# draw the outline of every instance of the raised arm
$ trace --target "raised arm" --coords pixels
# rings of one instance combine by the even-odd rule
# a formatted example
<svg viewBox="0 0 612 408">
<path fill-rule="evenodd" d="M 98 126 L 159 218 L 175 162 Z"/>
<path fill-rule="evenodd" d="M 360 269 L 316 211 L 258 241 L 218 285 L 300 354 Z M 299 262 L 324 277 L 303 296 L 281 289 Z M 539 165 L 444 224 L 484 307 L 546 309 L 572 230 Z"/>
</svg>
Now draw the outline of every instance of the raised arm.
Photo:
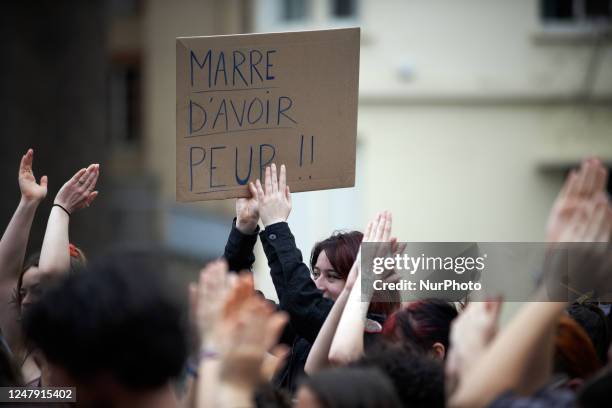
<svg viewBox="0 0 612 408">
<path fill-rule="evenodd" d="M 265 170 L 265 191 L 259 179 L 256 184 L 258 200 L 260 207 L 260 217 L 266 229 L 259 234 L 270 268 L 270 272 L 279 300 L 280 308 L 289 314 L 291 326 L 298 335 L 313 343 L 318 333 L 333 305 L 333 301 L 324 297 L 311 278 L 309 268 L 303 261 L 301 252 L 296 246 L 294 238 L 286 221 L 291 211 L 291 196 L 289 187 L 286 183 L 286 168 L 282 165 L 278 176 L 275 164 Z"/>
<path fill-rule="evenodd" d="M 32 169 L 34 151 L 30 148 L 27 153 L 22 156 L 18 176 L 21 198 L 17 208 L 0 241 L 0 294 L 2 305 L 0 309 L 0 324 L 5 335 L 10 334 L 11 330 L 11 323 L 15 323 L 15 314 L 11 312 L 17 310 L 9 305 L 14 292 L 22 267 L 31 227 L 37 207 L 47 194 L 47 176 L 42 176 L 38 185 Z"/>
<path fill-rule="evenodd" d="M 236 217 L 233 223 L 224 252 L 224 257 L 228 263 L 230 271 L 238 272 L 244 270 L 251 270 L 255 257 L 253 251 L 259 231 L 258 220 L 259 222 L 259 205 L 255 185 L 251 182 L 249 186 L 250 197 L 246 198 L 240 198 L 236 200 Z"/>
<path fill-rule="evenodd" d="M 98 194 L 95 188 L 99 174 L 99 164 L 92 164 L 86 169 L 81 169 L 70 179 L 64 184 L 57 194 L 49 217 L 41 251 L 39 266 L 41 273 L 50 274 L 61 274 L 66 272 L 70 269 L 69 238 L 69 226 L 70 216 L 79 209 L 89 207 Z"/>
<path fill-rule="evenodd" d="M 304 370 L 309 376 L 330 366 L 330 362 L 328 357 L 331 345 L 340 320 L 348 300 L 352 288 L 357 277 L 357 270 L 360 259 L 359 254 L 347 277 L 347 281 L 342 291 L 334 303 L 332 308 L 319 332 L 313 345 L 308 355 Z"/>
<path fill-rule="evenodd" d="M 357 273 L 356 280 L 352 288 L 332 342 L 329 353 L 329 361 L 336 364 L 346 364 L 357 359 L 362 356 L 364 348 L 364 337 L 365 324 L 370 303 L 369 301 L 362 301 L 362 294 L 365 293 L 369 294 L 371 299 L 371 290 L 362 291 L 361 267 L 360 262 L 357 265 Z M 368 226 L 364 235 L 363 242 L 378 243 L 387 243 L 391 241 L 392 218 L 391 213 L 385 211 L 377 216 Z"/>
<path fill-rule="evenodd" d="M 21 193 L 21 198 L 17 208 L 0 241 L 0 279 L 3 286 L 8 286 L 12 292 L 18 278 L 24 258 L 30 231 L 36 209 L 47 193 L 47 176 L 42 176 L 40 180 L 40 184 L 37 183 L 32 168 L 34 151 L 30 148 L 27 153 L 22 157 L 19 170 L 18 177 L 19 185 Z"/>
<path fill-rule="evenodd" d="M 285 348 L 282 346 L 274 346 L 287 319 L 283 313 L 274 313 L 273 307 L 254 293 L 252 275 L 242 275 L 232 281 L 227 273 L 227 265 L 222 262 L 215 262 L 208 265 L 202 273 L 198 290 L 197 313 L 198 325 L 202 341 L 197 394 L 197 407 L 247 407 L 254 406 L 254 389 L 266 379 L 261 375 L 271 368 L 266 366 L 266 353 L 271 349 Z"/>
<path fill-rule="evenodd" d="M 476 358 L 469 370 L 463 374 L 456 391 L 450 398 L 449 407 L 485 407 L 505 391 L 531 391 L 541 385 L 549 378 L 552 357 L 550 338 L 557 326 L 559 318 L 568 302 L 536 302 L 527 303 L 508 325 L 482 354 Z M 599 194 L 593 194 L 589 196 L 584 195 L 573 210 L 571 215 L 557 221 L 554 237 L 549 236 L 550 240 L 566 242 L 608 242 L 612 228 L 612 210 L 608 201 Z M 597 245 L 589 246 L 585 245 L 573 250 L 572 256 L 573 261 L 564 267 L 572 277 L 571 282 L 578 285 L 591 286 L 596 285 L 605 293 L 610 293 L 611 288 L 609 276 L 612 265 L 612 258 L 609 250 L 603 252 Z M 545 273 L 553 275 L 549 282 L 561 282 L 560 276 L 564 273 L 554 268 L 555 262 L 550 262 Z M 543 357 L 540 363 L 548 372 L 533 369 L 533 362 L 539 353 Z M 546 299 L 545 288 L 541 286 L 537 299 Z M 575 174 L 569 179 L 580 180 Z M 525 389 L 526 383 L 532 384 Z"/>
</svg>

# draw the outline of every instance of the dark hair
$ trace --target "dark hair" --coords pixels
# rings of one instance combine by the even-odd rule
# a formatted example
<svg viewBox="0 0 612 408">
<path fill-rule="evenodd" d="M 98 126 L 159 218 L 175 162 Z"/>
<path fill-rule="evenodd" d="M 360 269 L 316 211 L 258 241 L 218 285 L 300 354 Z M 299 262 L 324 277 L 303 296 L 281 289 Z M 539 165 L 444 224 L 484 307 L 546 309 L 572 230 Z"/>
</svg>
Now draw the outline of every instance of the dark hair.
<svg viewBox="0 0 612 408">
<path fill-rule="evenodd" d="M 400 399 L 403 406 L 417 408 L 443 408 L 445 404 L 444 379 L 444 372 L 442 363 L 427 355 L 417 352 L 410 345 L 400 344 L 394 344 L 387 342 L 380 342 L 368 350 L 365 356 L 350 366 L 357 367 L 371 367 L 378 368 L 390 378 Z"/>
<path fill-rule="evenodd" d="M 455 306 L 443 300 L 437 299 L 429 299 L 414 302 L 391 315 L 385 322 L 383 329 L 383 333 L 389 340 L 409 342 L 415 345 L 424 352 L 428 352 L 436 342 L 442 343 L 447 351 L 449 347 L 449 339 L 451 322 L 457 317 L 458 313 Z"/>
<path fill-rule="evenodd" d="M 81 273 L 67 276 L 45 292 L 39 301 L 26 311 L 23 322 L 24 332 L 31 345 L 41 349 L 49 361 L 62 367 L 74 377 L 84 382 L 94 380 L 101 374 L 109 374 L 120 384 L 132 390 L 155 389 L 180 374 L 188 353 L 188 314 L 184 298 L 164 273 L 164 260 L 148 252 L 132 251 L 109 256 L 92 265 Z"/>
<path fill-rule="evenodd" d="M 335 271 L 340 275 L 341 279 L 346 280 L 356 258 L 364 235 L 358 231 L 345 232 L 335 231 L 331 236 L 324 240 L 316 243 L 312 251 L 310 260 L 311 268 L 313 271 L 321 251 L 324 251 Z"/>
<path fill-rule="evenodd" d="M 607 352 L 610 345 L 610 337 L 608 321 L 605 314 L 597 305 L 590 303 L 581 303 L 583 304 L 574 303 L 568 307 L 568 314 L 582 327 L 589 337 L 594 347 L 600 362 L 604 365 L 607 361 Z"/>
<path fill-rule="evenodd" d="M 345 232 L 335 231 L 331 236 L 324 240 L 316 243 L 313 248 L 310 259 L 311 270 L 314 270 L 316 263 L 321 252 L 324 251 L 335 271 L 340 275 L 341 279 L 346 280 L 358 254 L 363 238 L 363 234 L 358 231 Z M 399 300 L 399 295 L 397 291 L 386 293 L 391 301 L 385 302 L 371 302 L 369 312 L 388 315 L 398 308 Z"/>
<path fill-rule="evenodd" d="M 305 380 L 301 385 L 306 387 L 316 396 L 321 408 L 341 408 L 346 407 L 369 408 L 400 408 L 401 404 L 390 379 L 380 370 L 373 368 L 354 368 L 342 367 L 319 372 Z"/>
</svg>

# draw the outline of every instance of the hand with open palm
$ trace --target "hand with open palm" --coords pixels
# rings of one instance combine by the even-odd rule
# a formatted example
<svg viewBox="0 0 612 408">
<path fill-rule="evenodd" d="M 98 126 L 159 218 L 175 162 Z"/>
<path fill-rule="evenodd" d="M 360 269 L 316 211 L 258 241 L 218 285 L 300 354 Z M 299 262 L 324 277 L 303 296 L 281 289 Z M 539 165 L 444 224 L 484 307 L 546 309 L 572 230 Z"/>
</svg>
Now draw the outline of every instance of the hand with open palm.
<svg viewBox="0 0 612 408">
<path fill-rule="evenodd" d="M 34 152 L 33 149 L 29 149 L 25 155 L 23 155 L 21 160 L 18 177 L 19 185 L 22 197 L 26 201 L 39 203 L 46 197 L 47 191 L 47 185 L 48 181 L 47 176 L 42 176 L 40 179 L 40 183 L 37 182 L 32 169 Z"/>
</svg>

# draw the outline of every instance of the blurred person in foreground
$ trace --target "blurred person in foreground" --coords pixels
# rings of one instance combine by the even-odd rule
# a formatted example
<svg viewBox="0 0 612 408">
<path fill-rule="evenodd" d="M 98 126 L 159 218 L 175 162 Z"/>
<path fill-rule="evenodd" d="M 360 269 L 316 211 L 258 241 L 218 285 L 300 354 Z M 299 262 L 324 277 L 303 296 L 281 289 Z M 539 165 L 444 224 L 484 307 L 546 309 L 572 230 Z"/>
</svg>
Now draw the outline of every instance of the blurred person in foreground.
<svg viewBox="0 0 612 408">
<path fill-rule="evenodd" d="M 91 407 L 138 408 L 178 407 L 178 400 L 172 382 L 182 371 L 188 352 L 188 316 L 185 298 L 164 272 L 163 261 L 151 253 L 137 252 L 116 253 L 92 264 L 82 273 L 69 276 L 45 292 L 38 302 L 31 306 L 25 315 L 23 323 L 25 335 L 32 346 L 41 350 L 48 364 L 49 386 L 76 386 L 78 406 Z"/>
<path fill-rule="evenodd" d="M 570 276 L 573 287 L 596 288 L 602 296 L 612 294 L 612 252 L 609 245 L 612 228 L 612 208 L 605 190 L 607 171 L 597 159 L 588 159 L 583 162 L 579 170 L 571 172 L 553 206 L 547 229 L 547 239 L 553 249 L 557 243 L 583 243 L 574 247 L 572 254 L 574 262 L 570 264 L 561 262 L 567 258 L 567 253 L 550 252 L 545 263 L 544 278 L 532 301 L 523 306 L 504 329 L 497 333 L 500 301 L 478 302 L 471 303 L 452 325 L 450 351 L 446 367 L 447 406 L 454 408 L 471 407 L 526 407 L 533 408 L 590 406 L 581 397 L 584 390 L 580 387 L 577 394 L 568 388 L 560 389 L 552 381 L 555 334 L 571 297 L 563 275 Z M 591 392 L 592 399 L 601 401 L 601 389 Z M 557 295 L 564 291 L 554 292 L 562 286 L 569 300 Z M 608 388 L 607 395 L 608 403 L 612 394 Z M 595 353 L 591 350 L 595 361 Z"/>
</svg>

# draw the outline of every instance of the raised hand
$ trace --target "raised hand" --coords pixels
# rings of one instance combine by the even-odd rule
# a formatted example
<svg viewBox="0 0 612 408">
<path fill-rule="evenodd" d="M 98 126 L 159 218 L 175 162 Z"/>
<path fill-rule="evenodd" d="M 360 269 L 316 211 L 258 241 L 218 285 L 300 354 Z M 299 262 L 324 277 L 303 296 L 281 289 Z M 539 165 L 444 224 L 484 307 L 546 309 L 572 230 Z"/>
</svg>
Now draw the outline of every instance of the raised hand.
<svg viewBox="0 0 612 408">
<path fill-rule="evenodd" d="M 242 275 L 226 299 L 221 320 L 214 330 L 218 333 L 214 336 L 224 339 L 220 348 L 221 366 L 220 378 L 224 382 L 242 386 L 254 386 L 263 381 L 270 370 L 269 360 L 266 360 L 267 353 L 272 349 L 272 354 L 284 354 L 282 350 L 275 346 L 288 319 L 287 315 L 282 312 L 275 312 L 272 306 L 265 300 L 254 294 L 252 275 Z"/>
<path fill-rule="evenodd" d="M 498 327 L 498 322 L 502 304 L 500 299 L 484 302 L 471 302 L 451 325 L 450 342 L 450 349 L 448 355 L 445 369 L 446 375 L 446 381 L 448 385 L 448 392 L 452 392 L 460 379 L 461 375 L 470 369 L 471 365 L 484 351 L 497 333 Z"/>
<path fill-rule="evenodd" d="M 29 149 L 25 155 L 23 155 L 21 160 L 18 177 L 19 185 L 22 197 L 25 200 L 35 202 L 40 202 L 46 197 L 47 191 L 47 176 L 42 176 L 40 180 L 40 184 L 37 183 L 32 169 L 34 149 Z"/>
<path fill-rule="evenodd" d="M 94 191 L 99 175 L 99 164 L 92 164 L 85 169 L 80 170 L 70 179 L 64 184 L 55 197 L 54 204 L 58 204 L 71 214 L 75 211 L 90 206 L 98 194 L 98 192 Z"/>
<path fill-rule="evenodd" d="M 388 257 L 392 256 L 396 253 L 402 252 L 405 248 L 405 244 L 397 244 L 397 238 L 391 237 L 392 227 L 392 214 L 388 211 L 384 211 L 376 216 L 368 225 L 364 234 L 363 242 L 374 245 L 373 257 Z M 389 282 L 398 281 L 399 275 L 393 270 L 386 270 L 380 277 L 384 280 Z"/>
<path fill-rule="evenodd" d="M 237 229 L 244 234 L 253 234 L 256 230 L 259 219 L 259 204 L 257 190 L 254 184 L 250 181 L 249 186 L 250 198 L 238 198 L 236 201 L 236 217 L 237 215 L 236 225 Z"/>
<path fill-rule="evenodd" d="M 607 197 L 602 194 L 597 194 L 589 199 L 581 201 L 577 206 L 570 219 L 561 224 L 558 231 L 559 243 L 551 244 L 545 260 L 544 271 L 544 284 L 549 298 L 556 301 L 572 300 L 581 296 L 588 294 L 601 301 L 608 301 L 612 296 L 612 285 L 609 278 L 612 265 L 612 251 L 609 243 L 612 230 L 612 208 Z"/>
<path fill-rule="evenodd" d="M 593 199 L 596 195 L 605 194 L 605 188 L 607 181 L 608 173 L 606 169 L 598 159 L 587 159 L 582 162 L 581 166 L 577 171 L 572 170 L 566 180 L 551 210 L 548 221 L 546 233 L 548 242 L 563 242 L 562 233 L 566 228 L 566 224 L 576 217 L 578 212 L 582 211 L 581 207 L 584 203 Z"/>
<path fill-rule="evenodd" d="M 204 342 L 209 341 L 214 325 L 218 323 L 222 316 L 223 308 L 230 289 L 231 282 L 228 276 L 228 267 L 226 262 L 221 260 L 208 263 L 204 269 L 200 272 L 200 278 L 195 290 L 195 295 L 192 300 L 192 307 L 195 311 L 194 313 L 200 337 Z"/>
<path fill-rule="evenodd" d="M 259 210 L 262 222 L 266 227 L 272 224 L 286 221 L 290 213 L 292 204 L 290 191 L 289 187 L 286 183 L 286 168 L 281 164 L 280 175 L 278 178 L 277 173 L 276 165 L 272 163 L 271 167 L 267 167 L 265 173 L 265 192 L 262 187 L 261 182 L 257 180 L 256 185 L 257 199 L 259 203 Z"/>
</svg>

